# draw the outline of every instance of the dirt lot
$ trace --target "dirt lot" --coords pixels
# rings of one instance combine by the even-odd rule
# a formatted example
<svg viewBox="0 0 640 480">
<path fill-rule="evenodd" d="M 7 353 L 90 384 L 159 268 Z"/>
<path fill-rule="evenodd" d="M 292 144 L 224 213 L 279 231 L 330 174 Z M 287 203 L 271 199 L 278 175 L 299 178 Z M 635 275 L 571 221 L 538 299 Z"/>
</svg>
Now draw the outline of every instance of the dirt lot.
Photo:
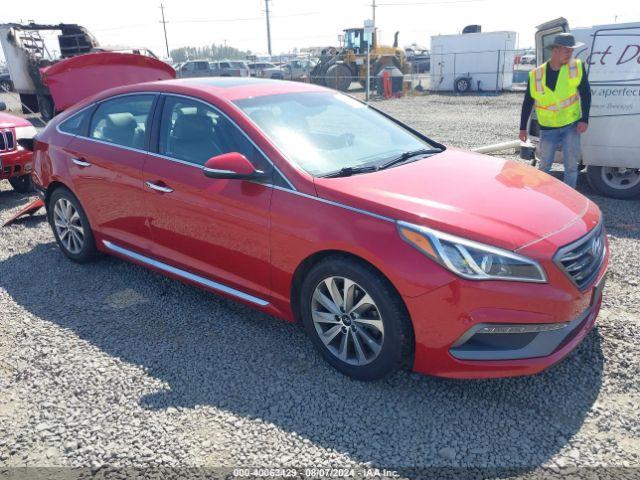
<svg viewBox="0 0 640 480">
<path fill-rule="evenodd" d="M 310 466 L 455 467 L 459 470 L 437 471 L 456 478 L 477 468 L 517 468 L 516 474 L 527 477 L 545 473 L 573 474 L 578 477 L 639 475 L 640 471 L 640 202 L 618 201 L 595 196 L 581 174 L 578 189 L 598 204 L 604 213 L 612 254 L 611 270 L 597 327 L 566 360 L 536 377 L 482 381 L 449 381 L 401 372 L 377 384 L 354 382 L 330 369 L 313 351 L 301 329 L 111 257 L 83 266 L 71 263 L 59 252 L 43 215 L 36 215 L 0 232 L 0 476 L 14 466 L 86 466 L 95 470 L 111 466 Z M 508 94 L 496 97 L 429 96 L 381 102 L 376 105 L 445 144 L 465 148 L 514 139 L 517 132 L 520 96 Z M 7 218 L 28 200 L 12 192 L 6 182 L 0 182 L 0 221 Z"/>
</svg>

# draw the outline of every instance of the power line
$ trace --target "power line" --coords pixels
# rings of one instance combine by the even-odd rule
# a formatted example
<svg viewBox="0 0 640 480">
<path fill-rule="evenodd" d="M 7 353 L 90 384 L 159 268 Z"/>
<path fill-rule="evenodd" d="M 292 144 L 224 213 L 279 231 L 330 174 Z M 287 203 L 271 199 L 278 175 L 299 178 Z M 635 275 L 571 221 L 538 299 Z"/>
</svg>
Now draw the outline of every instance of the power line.
<svg viewBox="0 0 640 480">
<path fill-rule="evenodd" d="M 435 1 L 409 2 L 389 3 L 379 3 L 375 6 L 402 6 L 425 5 L 442 5 L 464 3 L 469 3 L 484 2 L 488 0 L 437 0 Z"/>
<path fill-rule="evenodd" d="M 173 24 L 190 23 L 228 23 L 247 21 L 263 21 L 264 15 L 259 17 L 246 17 L 238 18 L 216 19 L 171 20 Z M 93 32 L 98 32 L 130 29 L 156 25 L 152 22 L 147 22 L 147 23 L 124 25 L 113 27 L 97 29 L 92 29 Z M 270 18 L 285 18 L 318 15 L 322 12 L 305 12 L 301 13 L 284 15 L 276 15 L 270 14 Z"/>
</svg>

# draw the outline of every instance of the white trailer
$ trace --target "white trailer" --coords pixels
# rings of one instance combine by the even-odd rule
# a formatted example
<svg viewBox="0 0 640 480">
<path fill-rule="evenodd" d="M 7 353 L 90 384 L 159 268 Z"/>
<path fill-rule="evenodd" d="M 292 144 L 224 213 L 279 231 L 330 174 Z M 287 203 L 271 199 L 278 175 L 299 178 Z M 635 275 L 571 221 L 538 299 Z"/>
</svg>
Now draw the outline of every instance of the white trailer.
<svg viewBox="0 0 640 480">
<path fill-rule="evenodd" d="M 430 87 L 432 91 L 454 91 L 458 92 L 481 91 L 500 91 L 512 88 L 516 41 L 516 32 L 504 31 L 488 32 L 468 33 L 452 35 L 439 35 L 431 37 L 431 74 Z"/>
<path fill-rule="evenodd" d="M 592 100 L 588 131 L 581 136 L 582 152 L 582 164 L 587 167 L 587 175 L 591 186 L 602 194 L 617 198 L 630 198 L 640 195 L 640 21 L 631 23 L 599 25 L 585 28 L 576 28 L 571 30 L 577 41 L 586 45 L 575 50 L 574 55 L 585 62 L 592 93 Z M 556 34 L 570 30 L 566 19 L 560 18 L 536 27 L 536 54 L 538 66 L 549 59 L 551 51 L 543 47 L 551 43 Z M 536 143 L 538 130 L 535 118 L 530 123 L 530 133 Z M 555 161 L 561 161 L 561 154 L 557 153 Z"/>
</svg>

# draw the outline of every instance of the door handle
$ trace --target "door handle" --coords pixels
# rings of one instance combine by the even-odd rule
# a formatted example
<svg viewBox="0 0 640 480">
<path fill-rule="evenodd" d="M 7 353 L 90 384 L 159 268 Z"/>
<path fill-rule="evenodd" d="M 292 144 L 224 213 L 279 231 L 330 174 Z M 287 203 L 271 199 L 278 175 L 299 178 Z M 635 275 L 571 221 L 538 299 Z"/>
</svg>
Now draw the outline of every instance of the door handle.
<svg viewBox="0 0 640 480">
<path fill-rule="evenodd" d="M 84 167 L 88 167 L 91 166 L 91 163 L 79 158 L 72 157 L 72 162 L 77 165 L 84 168 Z"/>
<path fill-rule="evenodd" d="M 144 183 L 146 184 L 145 185 L 151 189 L 157 191 L 164 193 L 169 193 L 173 192 L 173 189 L 169 187 L 165 186 L 158 185 L 154 183 L 148 181 Z"/>
</svg>

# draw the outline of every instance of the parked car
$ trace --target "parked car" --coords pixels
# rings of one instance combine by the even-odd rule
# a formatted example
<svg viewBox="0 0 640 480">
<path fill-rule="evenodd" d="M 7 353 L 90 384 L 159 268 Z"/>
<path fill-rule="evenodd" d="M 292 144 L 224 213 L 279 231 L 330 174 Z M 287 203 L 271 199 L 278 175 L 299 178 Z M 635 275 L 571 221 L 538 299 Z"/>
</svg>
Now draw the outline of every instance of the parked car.
<svg viewBox="0 0 640 480">
<path fill-rule="evenodd" d="M 535 65 L 536 63 L 536 58 L 535 54 L 525 54 L 521 56 L 520 57 L 520 64 L 527 65 Z"/>
<path fill-rule="evenodd" d="M 250 71 L 250 76 L 255 77 L 261 77 L 263 76 L 262 72 L 266 69 L 276 68 L 276 64 L 269 62 L 254 62 L 248 64 Z"/>
<path fill-rule="evenodd" d="M 283 64 L 269 68 L 264 68 L 260 76 L 267 78 L 285 80 L 301 80 L 307 78 L 317 62 L 315 62 L 308 60 L 292 60 Z"/>
<path fill-rule="evenodd" d="M 23 148 L 18 144 L 18 140 L 25 138 L 33 138 L 36 134 L 36 128 L 27 120 L 4 112 L 6 105 L 4 102 L 0 102 L 0 180 L 7 179 L 15 191 L 22 193 L 28 193 L 32 191 L 32 184 L 30 174 L 33 166 L 32 157 L 32 152 Z"/>
<path fill-rule="evenodd" d="M 318 85 L 257 79 L 237 79 L 230 89 L 228 79 L 153 82 L 122 87 L 98 94 L 57 116 L 36 138 L 33 180 L 45 203 L 56 241 L 64 255 L 77 262 L 89 262 L 99 252 L 114 255 L 290 321 L 300 321 L 320 354 L 338 370 L 357 379 L 374 380 L 405 366 L 419 372 L 446 377 L 473 378 L 534 374 L 559 361 L 572 351 L 593 327 L 600 307 L 609 254 L 601 212 L 594 203 L 553 177 L 521 163 L 448 148 L 369 105 Z"/>
<path fill-rule="evenodd" d="M 211 71 L 210 64 L 208 60 L 191 60 L 182 63 L 179 67 L 176 67 L 176 74 L 178 78 L 185 78 L 200 77 L 211 76 Z"/>
<path fill-rule="evenodd" d="M 222 61 L 217 61 L 209 62 L 212 76 L 221 76 L 244 77 L 249 77 L 249 68 L 245 61 L 234 61 L 224 60 Z"/>
</svg>

